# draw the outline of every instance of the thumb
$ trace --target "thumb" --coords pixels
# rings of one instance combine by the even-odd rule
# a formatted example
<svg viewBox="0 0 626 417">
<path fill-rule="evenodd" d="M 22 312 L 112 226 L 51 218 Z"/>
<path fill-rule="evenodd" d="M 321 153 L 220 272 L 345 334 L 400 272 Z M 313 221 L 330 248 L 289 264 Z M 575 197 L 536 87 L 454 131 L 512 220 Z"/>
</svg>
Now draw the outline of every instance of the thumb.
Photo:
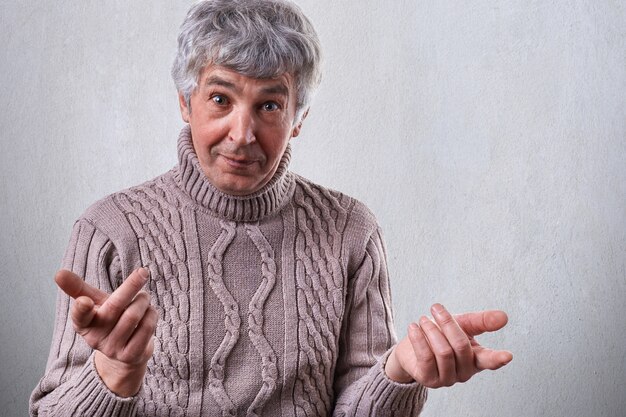
<svg viewBox="0 0 626 417">
<path fill-rule="evenodd" d="M 511 352 L 503 350 L 495 350 L 479 347 L 481 348 L 474 349 L 475 357 L 475 364 L 478 369 L 482 371 L 486 369 L 493 370 L 499 369 L 509 363 L 513 358 L 513 356 Z"/>
</svg>

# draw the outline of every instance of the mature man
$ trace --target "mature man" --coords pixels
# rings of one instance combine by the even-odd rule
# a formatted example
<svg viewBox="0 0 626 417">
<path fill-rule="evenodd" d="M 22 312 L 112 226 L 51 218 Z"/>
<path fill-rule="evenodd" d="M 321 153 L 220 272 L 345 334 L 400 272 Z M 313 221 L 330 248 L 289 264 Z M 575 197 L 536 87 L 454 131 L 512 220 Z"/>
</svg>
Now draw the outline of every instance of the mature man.
<svg viewBox="0 0 626 417">
<path fill-rule="evenodd" d="M 173 70 L 184 126 L 178 141 L 178 165 L 159 177 L 96 202 L 76 223 L 57 281 L 60 288 L 54 336 L 46 372 L 31 397 L 31 415 L 70 416 L 260 416 L 418 416 L 426 397 L 426 387 L 450 386 L 484 369 L 495 369 L 511 361 L 511 353 L 481 348 L 472 336 L 504 327 L 507 315 L 497 311 L 452 316 L 439 303 L 432 307 L 433 320 L 423 317 L 409 328 L 409 336 L 396 345 L 393 327 L 384 246 L 374 217 L 364 205 L 340 193 L 323 188 L 288 171 L 290 156 L 289 140 L 299 135 L 312 95 L 320 80 L 320 45 L 312 25 L 294 4 L 279 0 L 217 0 L 200 2 L 190 10 L 183 24 Z"/>
</svg>

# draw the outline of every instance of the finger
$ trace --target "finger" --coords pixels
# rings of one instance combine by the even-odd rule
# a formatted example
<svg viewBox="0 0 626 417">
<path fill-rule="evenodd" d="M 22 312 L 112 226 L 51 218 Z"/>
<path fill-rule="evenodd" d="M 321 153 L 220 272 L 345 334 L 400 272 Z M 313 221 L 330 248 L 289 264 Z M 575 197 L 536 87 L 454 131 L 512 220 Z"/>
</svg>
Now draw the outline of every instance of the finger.
<svg viewBox="0 0 626 417">
<path fill-rule="evenodd" d="M 455 318 L 458 323 L 465 333 L 466 333 L 471 337 L 479 335 L 485 332 L 490 332 L 498 330 L 505 326 L 508 321 L 508 316 L 504 311 L 498 310 L 489 310 L 487 311 L 475 312 L 456 315 Z"/>
<path fill-rule="evenodd" d="M 150 296 L 144 291 L 140 291 L 130 304 L 126 308 L 118 319 L 114 326 L 107 337 L 107 345 L 105 355 L 112 357 L 112 351 L 121 351 L 141 321 L 144 317 L 150 305 Z"/>
<path fill-rule="evenodd" d="M 71 309 L 71 315 L 72 321 L 74 325 L 74 329 L 80 334 L 82 329 L 87 328 L 91 324 L 96 313 L 94 301 L 90 298 L 85 296 L 81 296 L 75 300 Z"/>
<path fill-rule="evenodd" d="M 456 380 L 456 364 L 454 352 L 448 341 L 437 325 L 425 316 L 422 316 L 419 323 L 422 330 L 435 356 L 438 370 L 440 383 L 444 386 L 451 386 Z"/>
<path fill-rule="evenodd" d="M 494 370 L 498 369 L 509 363 L 513 358 L 513 356 L 511 352 L 503 350 L 494 350 L 481 347 L 476 349 L 475 350 L 475 357 L 476 365 L 479 370 L 487 370 L 485 369 Z"/>
<path fill-rule="evenodd" d="M 55 274 L 55 282 L 66 294 L 75 299 L 82 296 L 85 296 L 91 299 L 97 304 L 101 305 L 108 298 L 109 294 L 88 284 L 79 276 L 69 270 L 61 269 Z"/>
<path fill-rule="evenodd" d="M 409 326 L 408 336 L 412 346 L 416 364 L 414 377 L 424 386 L 433 388 L 438 385 L 439 375 L 436 359 L 426 338 L 426 337 L 420 327 L 415 323 L 411 323 Z"/>
<path fill-rule="evenodd" d="M 436 322 L 446 338 L 453 351 L 455 359 L 457 382 L 465 382 L 471 378 L 476 372 L 474 361 L 474 353 L 467 334 L 463 331 L 455 319 L 443 305 L 438 303 L 430 307 Z"/>
<path fill-rule="evenodd" d="M 158 319 L 158 312 L 152 307 L 150 307 L 140 322 L 124 348 L 124 356 L 134 357 L 135 362 L 140 362 L 148 360 L 152 355 L 154 346 L 153 343 L 153 339 Z"/>
<path fill-rule="evenodd" d="M 114 320 L 120 317 L 124 311 L 131 303 L 135 297 L 147 281 L 149 274 L 148 268 L 140 268 L 133 271 L 128 277 L 108 298 L 102 306 L 99 312 L 100 313 L 109 320 Z"/>
</svg>

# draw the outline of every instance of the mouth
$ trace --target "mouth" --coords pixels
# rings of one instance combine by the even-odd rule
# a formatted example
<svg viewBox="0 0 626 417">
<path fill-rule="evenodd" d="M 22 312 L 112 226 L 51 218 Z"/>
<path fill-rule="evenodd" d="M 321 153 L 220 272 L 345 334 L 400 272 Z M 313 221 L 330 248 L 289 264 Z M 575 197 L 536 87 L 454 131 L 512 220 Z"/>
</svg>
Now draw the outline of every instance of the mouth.
<svg viewBox="0 0 626 417">
<path fill-rule="evenodd" d="M 247 168 L 254 164 L 258 160 L 254 159 L 232 155 L 227 155 L 221 154 L 221 156 L 228 166 L 236 169 L 240 169 Z"/>
</svg>

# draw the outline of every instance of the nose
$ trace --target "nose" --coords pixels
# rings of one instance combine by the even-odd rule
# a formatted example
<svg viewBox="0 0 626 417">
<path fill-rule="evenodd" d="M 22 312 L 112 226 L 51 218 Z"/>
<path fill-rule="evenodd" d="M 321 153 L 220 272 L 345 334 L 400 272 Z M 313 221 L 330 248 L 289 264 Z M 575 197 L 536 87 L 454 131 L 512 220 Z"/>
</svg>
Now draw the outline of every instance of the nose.
<svg viewBox="0 0 626 417">
<path fill-rule="evenodd" d="M 254 127 L 255 123 L 253 115 L 251 112 L 241 108 L 239 111 L 233 111 L 232 115 L 230 133 L 230 140 L 241 146 L 249 145 L 256 140 L 254 133 Z"/>
</svg>

